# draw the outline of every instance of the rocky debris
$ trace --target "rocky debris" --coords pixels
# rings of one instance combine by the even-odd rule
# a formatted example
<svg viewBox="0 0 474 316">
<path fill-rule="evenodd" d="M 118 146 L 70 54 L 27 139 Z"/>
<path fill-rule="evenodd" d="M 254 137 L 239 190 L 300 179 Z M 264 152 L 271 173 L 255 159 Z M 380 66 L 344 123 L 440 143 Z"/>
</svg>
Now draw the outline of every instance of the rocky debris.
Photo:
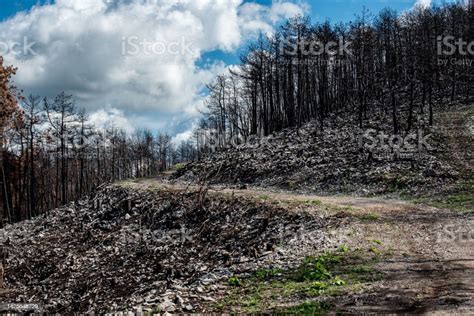
<svg viewBox="0 0 474 316">
<path fill-rule="evenodd" d="M 5 286 L 10 290 L 0 295 L 1 302 L 21 303 L 30 302 L 42 304 L 45 310 L 52 313 L 91 312 L 102 313 L 116 311 L 158 311 L 172 313 L 205 311 L 204 306 L 212 303 L 218 293 L 224 290 L 223 285 L 229 277 L 237 273 L 251 273 L 261 266 L 287 266 L 298 263 L 302 256 L 322 248 L 327 241 L 322 229 L 327 220 L 316 215 L 298 211 L 290 212 L 270 204 L 259 203 L 252 200 L 215 195 L 204 197 L 198 193 L 180 193 L 169 191 L 142 191 L 110 185 L 101 187 L 93 196 L 53 211 L 47 216 L 5 227 L 0 232 L 0 242 L 5 253 Z"/>
<path fill-rule="evenodd" d="M 248 184 L 260 187 L 277 187 L 286 189 L 328 193 L 353 192 L 364 195 L 385 193 L 402 189 L 411 190 L 414 194 L 421 190 L 436 189 L 448 182 L 454 182 L 459 175 L 448 160 L 443 158 L 447 149 L 445 136 L 439 128 L 431 128 L 419 123 L 418 130 L 409 135 L 404 147 L 397 153 L 396 148 L 389 146 L 389 139 L 393 133 L 390 122 L 378 120 L 362 131 L 355 127 L 353 123 L 338 117 L 333 117 L 325 124 L 323 133 L 316 122 L 308 123 L 300 129 L 287 129 L 264 138 L 251 138 L 247 143 L 217 151 L 201 161 L 189 164 L 174 175 L 175 180 L 192 181 L 205 178 L 212 184 L 228 184 L 239 188 Z M 387 136 L 382 143 L 378 138 L 382 132 Z M 393 139 L 395 144 L 401 140 Z"/>
</svg>

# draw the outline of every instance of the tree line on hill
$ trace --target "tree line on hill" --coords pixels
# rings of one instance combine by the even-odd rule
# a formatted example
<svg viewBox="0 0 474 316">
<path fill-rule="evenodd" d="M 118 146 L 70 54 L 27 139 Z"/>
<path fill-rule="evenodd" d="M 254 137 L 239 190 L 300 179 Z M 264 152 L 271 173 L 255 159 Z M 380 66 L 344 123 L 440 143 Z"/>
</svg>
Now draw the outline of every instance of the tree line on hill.
<svg viewBox="0 0 474 316">
<path fill-rule="evenodd" d="M 456 4 L 446 4 L 440 7 L 417 8 L 399 15 L 391 9 L 385 9 L 375 16 L 366 10 L 351 23 L 332 25 L 328 22 L 312 24 L 308 18 L 299 16 L 289 20 L 274 34 L 260 37 L 242 58 L 240 66 L 231 68 L 227 74 L 220 75 L 209 87 L 210 95 L 207 101 L 204 117 L 195 131 L 195 137 L 198 141 L 211 133 L 216 134 L 214 147 L 227 146 L 231 143 L 245 141 L 252 135 L 264 136 L 288 127 L 299 127 L 310 120 L 317 120 L 322 133 L 328 116 L 335 114 L 346 115 L 353 124 L 362 130 L 375 114 L 390 122 L 394 134 L 408 134 L 418 119 L 434 124 L 434 113 L 435 107 L 472 97 L 474 90 L 474 8 Z M 197 144 L 204 152 L 211 147 L 206 141 Z"/>
<path fill-rule="evenodd" d="M 234 141 L 245 142 L 252 136 L 265 136 L 288 127 L 298 128 L 307 122 L 317 120 L 322 134 L 330 115 L 344 115 L 358 128 L 363 129 L 375 115 L 390 123 L 394 134 L 409 133 L 420 117 L 434 125 L 434 112 L 438 106 L 472 98 L 474 90 L 474 9 L 458 4 L 446 4 L 440 7 L 418 8 L 399 15 L 391 9 L 385 9 L 375 16 L 366 10 L 352 23 L 332 25 L 328 22 L 312 24 L 308 18 L 299 16 L 289 20 L 273 35 L 261 35 L 242 57 L 240 65 L 231 68 L 227 74 L 220 75 L 210 86 L 204 113 L 192 141 L 184 142 L 176 148 L 171 144 L 171 136 L 164 134 L 155 134 L 145 128 L 130 135 L 118 128 L 99 129 L 91 125 L 86 112 L 76 107 L 72 96 L 62 93 L 52 100 L 35 96 L 23 97 L 11 81 L 16 68 L 5 66 L 0 56 L 0 224 L 28 219 L 71 201 L 78 199 L 104 182 L 136 177 L 152 176 L 178 162 L 198 159 L 214 148 L 226 147 Z"/>
<path fill-rule="evenodd" d="M 131 178 L 154 176 L 181 161 L 186 161 L 195 156 L 195 150 L 190 142 L 183 142 L 175 149 L 168 134 L 155 134 L 146 129 L 138 130 L 129 135 L 123 130 L 114 127 L 99 129 L 91 124 L 86 111 L 76 107 L 73 97 L 62 92 L 52 100 L 36 96 L 22 97 L 17 88 L 12 85 L 11 79 L 16 70 L 12 67 L 5 67 L 0 56 L 0 98 L 2 105 L 0 112 L 1 157 L 0 166 L 0 227 L 5 224 L 35 217 L 59 206 L 75 200 L 92 191 L 102 183 Z"/>
</svg>

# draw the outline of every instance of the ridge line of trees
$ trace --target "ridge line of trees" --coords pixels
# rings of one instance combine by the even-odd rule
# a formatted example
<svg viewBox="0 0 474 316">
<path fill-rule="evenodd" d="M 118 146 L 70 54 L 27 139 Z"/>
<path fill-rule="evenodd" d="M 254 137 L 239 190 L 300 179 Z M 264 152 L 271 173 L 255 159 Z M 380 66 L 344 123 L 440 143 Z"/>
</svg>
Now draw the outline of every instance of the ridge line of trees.
<svg viewBox="0 0 474 316">
<path fill-rule="evenodd" d="M 261 36 L 241 59 L 241 65 L 220 76 L 210 85 L 205 112 L 194 134 L 194 141 L 183 142 L 177 149 L 172 146 L 170 135 L 154 134 L 145 128 L 130 135 L 114 126 L 101 131 L 90 124 L 87 113 L 77 108 L 72 96 L 62 93 L 52 100 L 33 96 L 24 98 L 11 80 L 17 69 L 5 65 L 0 57 L 0 225 L 31 218 L 71 201 L 77 200 L 105 182 L 137 177 L 153 176 L 178 162 L 198 159 L 209 150 L 209 138 L 213 138 L 213 147 L 224 147 L 236 139 L 245 142 L 251 137 L 268 135 L 288 127 L 298 128 L 310 121 L 317 121 L 322 134 L 329 116 L 338 115 L 348 118 L 354 126 L 363 129 L 375 116 L 391 123 L 394 134 L 407 133 L 416 125 L 416 118 L 421 117 L 434 124 L 434 111 L 438 106 L 472 98 L 474 93 L 474 55 L 452 45 L 457 38 L 474 44 L 474 9 L 458 4 L 447 4 L 440 7 L 419 8 L 400 15 L 388 8 L 374 16 L 366 10 L 352 23 L 332 25 L 328 22 L 312 24 L 308 18 L 299 16 L 289 20 L 272 36 Z"/>
<path fill-rule="evenodd" d="M 384 9 L 376 17 L 364 9 L 354 22 L 332 25 L 328 22 L 312 24 L 308 18 L 300 16 L 290 19 L 273 36 L 261 36 L 241 59 L 241 65 L 220 76 L 208 87 L 210 92 L 204 116 L 195 132 L 196 140 L 213 132 L 217 134 L 215 145 L 219 148 L 228 145 L 234 138 L 245 142 L 251 135 L 265 136 L 288 127 L 298 127 L 312 120 L 319 121 L 320 132 L 324 132 L 324 124 L 329 115 L 344 115 L 362 130 L 373 116 L 381 116 L 392 124 L 393 134 L 408 133 L 414 127 L 417 116 L 434 125 L 434 107 L 472 97 L 474 90 L 474 54 L 467 54 L 461 49 L 452 49 L 455 40 L 462 39 L 468 43 L 474 42 L 474 8 L 453 3 L 439 7 L 424 8 L 420 7 L 401 15 L 390 9 Z M 198 143 L 201 152 L 208 150 L 205 142 Z M 342 49 L 350 43 L 349 52 Z"/>
<path fill-rule="evenodd" d="M 0 134 L 2 138 L 2 149 L 0 155 L 0 228 L 5 224 L 32 218 L 72 201 L 76 201 L 103 183 L 132 178 L 156 176 L 160 172 L 165 171 L 178 162 L 192 159 L 196 154 L 191 142 L 184 142 L 175 149 L 168 134 L 154 133 L 147 129 L 137 130 L 129 135 L 123 130 L 114 127 L 99 129 L 92 125 L 85 110 L 76 107 L 73 97 L 63 92 L 52 100 L 31 95 L 26 98 L 21 97 L 18 90 L 11 84 L 11 78 L 15 73 L 15 68 L 3 66 L 3 61 L 0 56 L 0 86 L 2 106 L 0 114 Z"/>
</svg>

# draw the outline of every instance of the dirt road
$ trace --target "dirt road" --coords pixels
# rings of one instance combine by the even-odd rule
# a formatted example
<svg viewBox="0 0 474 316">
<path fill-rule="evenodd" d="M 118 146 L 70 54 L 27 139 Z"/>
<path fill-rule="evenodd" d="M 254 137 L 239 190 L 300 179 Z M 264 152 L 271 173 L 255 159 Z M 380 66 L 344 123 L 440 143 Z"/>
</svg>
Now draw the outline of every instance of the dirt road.
<svg viewBox="0 0 474 316">
<path fill-rule="evenodd" d="M 256 189 L 237 190 L 221 187 L 209 189 L 209 194 L 223 194 L 254 198 L 270 203 L 282 205 L 290 210 L 296 208 L 312 212 L 320 212 L 324 216 L 332 216 L 341 218 L 341 223 L 337 227 L 327 228 L 334 248 L 342 244 L 354 249 L 364 249 L 376 242 L 378 251 L 388 254 L 376 263 L 376 269 L 383 274 L 383 278 L 364 285 L 363 289 L 337 298 L 337 306 L 339 311 L 354 313 L 425 313 L 432 314 L 455 313 L 474 314 L 474 215 L 470 213 L 461 213 L 445 209 L 443 210 L 396 200 L 388 200 L 381 198 L 364 198 L 345 196 L 326 197 Z M 123 185 L 144 189 L 197 190 L 197 187 L 184 184 L 171 183 L 153 179 L 128 182 Z"/>
</svg>

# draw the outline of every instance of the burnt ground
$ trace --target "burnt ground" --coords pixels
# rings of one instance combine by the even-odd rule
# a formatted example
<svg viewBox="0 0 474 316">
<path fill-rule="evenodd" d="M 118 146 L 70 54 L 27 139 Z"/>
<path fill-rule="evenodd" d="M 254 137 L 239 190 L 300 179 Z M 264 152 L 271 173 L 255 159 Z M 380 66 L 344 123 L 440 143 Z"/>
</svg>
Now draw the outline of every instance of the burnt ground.
<svg viewBox="0 0 474 316">
<path fill-rule="evenodd" d="M 389 252 L 389 256 L 376 264 L 376 269 L 385 275 L 379 282 L 371 284 L 367 290 L 353 296 L 344 298 L 339 302 L 341 309 L 352 312 L 405 312 L 422 313 L 427 312 L 472 313 L 474 309 L 474 216 L 470 214 L 459 214 L 452 211 L 408 206 L 404 211 L 372 211 L 381 216 L 377 219 L 373 218 L 370 222 L 349 222 L 347 227 L 342 231 L 334 231 L 335 236 L 343 236 L 341 241 L 353 247 L 362 247 L 368 241 L 380 241 L 380 252 Z"/>
<path fill-rule="evenodd" d="M 130 187 L 123 185 L 109 185 L 101 188 L 88 198 L 53 211 L 47 216 L 5 227 L 0 233 L 5 272 L 5 287 L 0 295 L 1 303 L 39 303 L 45 311 L 54 313 L 91 312 L 99 313 L 138 309 L 189 312 L 202 311 L 212 299 L 209 286 L 228 279 L 231 275 L 254 271 L 267 261 L 285 268 L 297 263 L 305 253 L 317 251 L 328 242 L 322 230 L 330 219 L 300 210 L 291 210 L 251 199 L 208 194 L 203 190 L 182 191 L 178 190 Z M 300 230 L 306 231 L 301 237 Z"/>
<path fill-rule="evenodd" d="M 35 220 L 10 226 L 0 231 L 0 239 L 8 255 L 5 261 L 5 287 L 0 293 L 0 303 L 39 303 L 49 312 L 69 313 L 74 312 L 146 311 L 192 313 L 227 312 L 394 313 L 474 313 L 474 256 L 474 213 L 441 209 L 392 199 L 339 196 L 326 197 L 285 192 L 252 189 L 240 190 L 191 186 L 150 179 L 125 182 L 101 188 L 95 195 Z M 307 268 L 304 262 L 317 260 L 321 256 L 338 257 L 338 265 L 325 267 L 324 276 L 318 276 L 313 267 Z M 297 273 L 311 277 L 294 278 Z"/>
<path fill-rule="evenodd" d="M 4 288 L 0 290 L 0 309 L 6 309 L 4 303 L 38 303 L 46 312 L 57 313 L 118 312 L 133 311 L 183 313 L 304 313 L 308 314 L 341 313 L 394 313 L 433 314 L 474 313 L 474 201 L 472 127 L 472 106 L 467 106 L 458 113 L 446 113 L 438 117 L 444 127 L 442 131 L 449 147 L 439 155 L 427 157 L 427 177 L 414 184 L 415 191 L 424 192 L 422 196 L 404 196 L 399 189 L 399 175 L 392 179 L 384 169 L 382 173 L 390 185 L 380 191 L 391 194 L 372 198 L 350 195 L 351 190 L 329 196 L 311 193 L 319 191 L 294 188 L 290 191 L 266 185 L 216 184 L 211 187 L 167 180 L 167 176 L 105 185 L 92 195 L 33 220 L 8 226 L 0 230 L 0 241 L 4 270 Z M 340 170 L 327 165 L 320 167 L 331 172 Z M 251 168 L 258 168 L 258 164 L 250 163 Z M 295 160 L 296 171 L 301 161 Z"/>
<path fill-rule="evenodd" d="M 340 196 L 327 197 L 295 194 L 290 192 L 266 191 L 256 189 L 236 190 L 220 187 L 210 191 L 210 194 L 249 198 L 281 207 L 320 215 L 324 218 L 332 219 L 324 229 L 329 242 L 315 252 L 308 251 L 304 256 L 316 256 L 325 250 L 336 251 L 342 245 L 358 254 L 357 262 L 346 262 L 350 266 L 368 264 L 382 276 L 376 280 L 359 282 L 354 291 L 350 289 L 342 290 L 343 294 L 326 297 L 324 293 L 316 297 L 306 296 L 288 299 L 288 303 L 282 303 L 282 299 L 272 300 L 263 300 L 261 310 L 276 310 L 300 303 L 323 299 L 333 304 L 330 310 L 353 313 L 453 313 L 474 313 L 474 213 L 470 212 L 462 212 L 426 206 L 393 199 Z M 191 190 L 194 188 L 179 184 L 172 184 L 151 180 L 141 180 L 127 185 L 143 188 L 165 187 L 175 190 Z M 225 311 L 255 311 L 255 306 L 249 309 L 243 305 L 219 305 Z M 231 292 L 216 291 L 217 299 L 224 300 Z M 213 311 L 216 306 L 211 304 L 204 311 Z"/>
</svg>

